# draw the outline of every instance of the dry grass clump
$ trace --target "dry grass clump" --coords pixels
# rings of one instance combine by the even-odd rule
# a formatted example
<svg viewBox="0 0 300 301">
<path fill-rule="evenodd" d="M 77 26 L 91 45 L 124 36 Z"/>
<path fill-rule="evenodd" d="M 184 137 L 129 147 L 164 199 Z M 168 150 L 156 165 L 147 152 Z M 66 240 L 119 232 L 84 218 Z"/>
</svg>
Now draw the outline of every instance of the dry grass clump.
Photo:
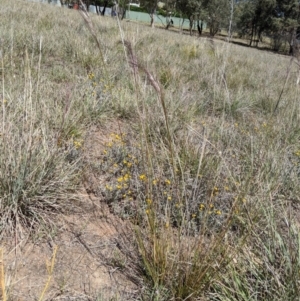
<svg viewBox="0 0 300 301">
<path fill-rule="evenodd" d="M 91 42 L 87 36 L 88 31 L 83 25 L 77 22 L 77 14 L 62 9 L 62 15 L 57 19 L 57 8 L 32 3 L 20 4 L 23 8 L 19 11 L 15 6 L 8 3 L 1 8 L 2 21 L 1 26 L 1 84 L 0 149 L 1 153 L 0 186 L 1 201 L 0 206 L 1 217 L 0 228 L 1 236 L 8 231 L 24 226 L 35 228 L 42 224 L 47 228 L 52 222 L 52 213 L 74 207 L 76 198 L 75 193 L 80 183 L 82 168 L 81 156 L 84 146 L 84 135 L 88 125 L 99 122 L 108 110 L 107 104 L 111 102 L 111 97 L 108 93 L 107 80 L 97 73 L 97 80 L 91 69 L 99 58 L 99 52 L 93 52 L 93 47 L 87 47 Z"/>
<path fill-rule="evenodd" d="M 194 38 L 165 31 L 151 31 L 146 27 L 123 22 L 120 29 L 125 38 L 121 44 L 116 21 L 105 18 L 93 17 L 82 20 L 72 11 L 33 4 L 29 4 L 17 14 L 12 6 L 6 10 L 2 48 L 2 113 L 0 119 L 2 139 L 0 161 L 2 227 L 14 228 L 20 222 L 31 225 L 46 218 L 44 213 L 67 207 L 81 178 L 79 170 L 84 165 L 99 181 L 96 193 L 114 212 L 131 221 L 136 234 L 134 239 L 127 240 L 119 247 L 122 253 L 122 270 L 136 273 L 133 278 L 141 285 L 141 298 L 147 300 L 297 300 L 299 283 L 299 248 L 298 225 L 300 132 L 297 69 L 294 65 L 285 84 L 289 60 L 284 57 L 220 42 Z M 97 162 L 83 162 L 85 133 L 89 131 L 91 125 L 101 124 L 106 116 L 130 121 L 132 133 L 113 132 Z M 93 37 L 85 26 L 93 22 Z M 277 108 L 277 101 L 284 85 L 284 90 Z M 33 30 L 30 24 L 30 16 L 35 20 Z"/>
</svg>

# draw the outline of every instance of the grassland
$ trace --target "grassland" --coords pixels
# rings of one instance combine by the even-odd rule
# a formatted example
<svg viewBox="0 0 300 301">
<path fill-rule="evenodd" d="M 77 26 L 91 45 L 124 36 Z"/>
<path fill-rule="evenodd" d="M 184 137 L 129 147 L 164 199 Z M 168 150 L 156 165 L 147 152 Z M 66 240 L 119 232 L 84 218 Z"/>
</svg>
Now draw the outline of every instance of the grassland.
<svg viewBox="0 0 300 301">
<path fill-rule="evenodd" d="M 1 84 L 0 145 L 0 234 L 2 246 L 22 240 L 25 234 L 29 241 L 50 236 L 60 246 L 55 235 L 63 231 L 57 223 L 61 217 L 76 216 L 79 223 L 84 209 L 82 191 L 96 199 L 97 207 L 108 208 L 111 216 L 126 222 L 126 227 L 120 225 L 118 248 L 106 263 L 114 266 L 136 285 L 134 300 L 273 300 L 298 300 L 300 291 L 299 182 L 300 168 L 300 106 L 297 63 L 293 62 L 289 73 L 290 58 L 209 39 L 192 37 L 104 17 L 93 16 L 85 20 L 78 12 L 30 2 L 3 0 L 0 10 L 1 54 L 0 80 Z M 7 270 L 1 277 L 3 299 L 14 300 Z M 126 296 L 104 297 L 99 296 L 81 296 L 75 300 L 130 300 Z M 56 300 L 48 291 L 38 296 L 42 300 Z M 10 264 L 4 254 L 4 268 Z M 94 143 L 100 134 L 102 143 Z M 64 300 L 71 300 L 65 291 Z"/>
</svg>

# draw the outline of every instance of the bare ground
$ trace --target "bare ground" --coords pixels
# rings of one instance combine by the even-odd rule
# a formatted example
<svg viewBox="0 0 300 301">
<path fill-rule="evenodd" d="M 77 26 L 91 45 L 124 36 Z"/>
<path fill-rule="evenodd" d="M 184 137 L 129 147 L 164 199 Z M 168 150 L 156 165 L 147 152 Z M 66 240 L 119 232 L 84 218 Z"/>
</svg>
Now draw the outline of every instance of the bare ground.
<svg viewBox="0 0 300 301">
<path fill-rule="evenodd" d="M 33 237 L 28 235 L 24 232 L 22 237 L 8 237 L 2 245 L 4 252 L 5 281 L 8 299 L 18 301 L 39 300 L 46 285 L 49 274 L 46 269 L 50 267 L 51 258 L 57 245 L 53 274 L 43 300 L 136 300 L 137 286 L 123 273 L 122 268 L 126 264 L 119 249 L 120 241 L 126 228 L 126 235 L 131 236 L 131 229 L 129 223 L 111 214 L 107 205 L 93 193 L 101 180 L 92 174 L 88 174 L 79 196 L 80 201 L 75 210 L 71 209 L 69 213 L 61 214 L 55 218 L 53 233 L 40 229 Z M 109 124 L 107 128 L 101 130 L 95 129 L 90 133 L 85 144 L 85 159 L 87 163 L 99 159 L 104 143 L 109 140 L 109 135 L 120 131 L 120 124 Z"/>
</svg>

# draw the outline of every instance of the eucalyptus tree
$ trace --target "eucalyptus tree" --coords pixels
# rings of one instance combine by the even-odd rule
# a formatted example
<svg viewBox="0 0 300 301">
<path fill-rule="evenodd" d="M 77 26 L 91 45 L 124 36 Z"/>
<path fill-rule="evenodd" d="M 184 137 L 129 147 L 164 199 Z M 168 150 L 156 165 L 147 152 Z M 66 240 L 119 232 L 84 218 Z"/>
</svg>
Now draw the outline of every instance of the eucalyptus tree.
<svg viewBox="0 0 300 301">
<path fill-rule="evenodd" d="M 158 3 L 161 1 L 157 0 L 141 0 L 140 3 L 140 5 L 146 9 L 149 15 L 151 20 L 150 23 L 151 27 L 154 27 L 154 19 L 158 5 Z"/>
<path fill-rule="evenodd" d="M 281 33 L 283 35 L 288 36 L 288 41 L 290 45 L 290 52 L 292 52 L 292 48 L 294 41 L 295 43 L 294 39 L 299 38 L 300 15 L 300 5 L 298 0 L 277 0 L 277 8 L 278 14 L 280 17 L 278 21 L 278 29 Z"/>
<path fill-rule="evenodd" d="M 182 14 L 183 18 L 187 18 L 189 20 L 190 26 L 190 35 L 192 35 L 192 32 L 195 20 L 197 20 L 199 33 L 200 34 L 202 30 L 200 27 L 199 22 L 202 10 L 203 10 L 203 0 L 177 0 L 176 3 L 176 9 L 178 9 Z"/>
<path fill-rule="evenodd" d="M 217 34 L 221 27 L 227 27 L 229 23 L 230 13 L 231 8 L 230 5 L 230 1 L 228 0 L 203 0 L 202 2 L 202 6 L 204 10 L 206 13 L 206 21 L 210 31 L 210 35 L 213 36 Z"/>
<path fill-rule="evenodd" d="M 238 24 L 242 32 L 250 35 L 250 47 L 254 41 L 257 46 L 262 37 L 262 33 L 267 31 L 271 31 L 274 27 L 274 21 L 276 17 L 276 10 L 278 7 L 276 0 L 249 0 L 239 5 L 243 5 L 243 7 Z"/>
</svg>

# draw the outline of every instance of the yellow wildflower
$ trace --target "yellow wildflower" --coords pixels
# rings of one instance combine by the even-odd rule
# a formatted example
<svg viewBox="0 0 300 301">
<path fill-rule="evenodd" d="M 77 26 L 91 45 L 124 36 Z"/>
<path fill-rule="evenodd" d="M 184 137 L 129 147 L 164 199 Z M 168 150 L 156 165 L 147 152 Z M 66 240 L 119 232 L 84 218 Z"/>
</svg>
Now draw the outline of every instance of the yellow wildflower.
<svg viewBox="0 0 300 301">
<path fill-rule="evenodd" d="M 128 181 L 130 179 L 130 175 L 128 173 L 124 175 L 123 179 L 124 181 Z"/>
<path fill-rule="evenodd" d="M 142 181 L 146 181 L 147 179 L 146 175 L 144 174 L 143 174 L 139 176 L 139 179 Z"/>
<path fill-rule="evenodd" d="M 76 141 L 75 139 L 74 143 L 74 147 L 77 149 L 78 149 L 82 147 L 82 143 L 80 141 Z"/>
<path fill-rule="evenodd" d="M 166 185 L 170 185 L 171 183 L 171 181 L 167 179 L 165 181 Z"/>
<path fill-rule="evenodd" d="M 117 182 L 121 183 L 122 181 L 123 183 L 124 179 L 123 177 L 119 177 L 117 180 Z"/>
<path fill-rule="evenodd" d="M 107 190 L 112 191 L 112 187 L 106 184 L 105 187 Z"/>
</svg>

